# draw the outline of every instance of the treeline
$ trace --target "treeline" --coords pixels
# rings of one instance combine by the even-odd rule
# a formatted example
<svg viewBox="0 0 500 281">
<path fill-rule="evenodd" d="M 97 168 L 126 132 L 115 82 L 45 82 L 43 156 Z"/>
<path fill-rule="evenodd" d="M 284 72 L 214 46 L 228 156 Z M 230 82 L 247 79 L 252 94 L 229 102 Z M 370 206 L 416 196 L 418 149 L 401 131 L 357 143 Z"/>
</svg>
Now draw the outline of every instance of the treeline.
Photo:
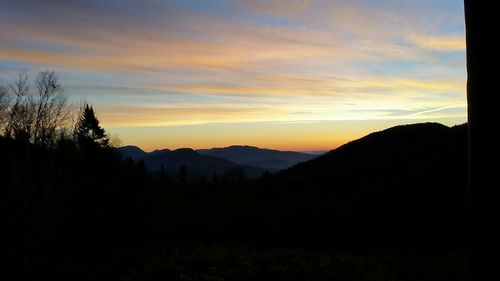
<svg viewBox="0 0 500 281">
<path fill-rule="evenodd" d="M 40 147 L 55 148 L 62 142 L 72 141 L 78 146 L 86 146 L 94 144 L 103 147 L 109 147 L 109 138 L 101 127 L 92 107 L 87 104 L 82 104 L 77 107 L 68 103 L 67 99 L 63 94 L 63 89 L 59 82 L 56 74 L 52 71 L 44 71 L 37 74 L 32 82 L 26 73 L 21 72 L 13 82 L 0 86 L 0 134 L 3 138 L 14 140 L 19 143 L 30 143 Z"/>
<path fill-rule="evenodd" d="M 126 257 L 144 241 L 149 240 L 144 236 L 147 229 L 149 204 L 146 198 L 150 179 L 143 166 L 124 160 L 115 152 L 105 131 L 99 124 L 92 106 L 86 104 L 76 107 L 68 103 L 54 72 L 40 72 L 31 82 L 26 74 L 20 74 L 12 84 L 2 85 L 0 93 L 0 250 L 0 274 L 8 278 L 2 280 L 90 280 L 93 274 L 102 277 L 106 273 L 117 272 L 111 268 L 123 260 L 116 257 Z"/>
</svg>

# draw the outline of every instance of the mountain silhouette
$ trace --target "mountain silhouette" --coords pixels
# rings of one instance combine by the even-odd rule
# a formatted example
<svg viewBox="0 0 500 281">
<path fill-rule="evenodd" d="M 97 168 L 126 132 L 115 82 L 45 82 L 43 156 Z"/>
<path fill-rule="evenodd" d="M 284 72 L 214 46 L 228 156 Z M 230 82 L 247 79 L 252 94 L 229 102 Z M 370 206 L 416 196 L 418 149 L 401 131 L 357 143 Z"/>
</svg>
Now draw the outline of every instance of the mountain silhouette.
<svg viewBox="0 0 500 281">
<path fill-rule="evenodd" d="M 414 249 L 423 248 L 458 248 L 465 243 L 465 224 L 467 199 L 467 124 L 449 127 L 436 123 L 419 124 L 398 126 L 374 133 L 344 145 L 312 160 L 298 164 L 277 174 L 266 186 L 270 195 L 279 198 L 294 196 L 323 199 L 336 208 L 330 219 L 337 222 L 336 228 L 349 229 L 349 235 L 336 238 L 339 244 L 348 244 L 360 247 L 378 245 L 384 249 L 410 247 Z M 341 235 L 332 229 L 329 235 Z"/>
<path fill-rule="evenodd" d="M 119 147 L 118 150 L 124 157 L 129 157 L 137 161 L 142 159 L 148 171 L 153 173 L 157 173 L 161 171 L 163 166 L 164 171 L 171 174 L 175 174 L 179 172 L 181 166 L 185 166 L 190 177 L 203 175 L 208 176 L 215 174 L 222 175 L 233 170 L 242 169 L 247 177 L 259 177 L 265 170 L 258 167 L 254 167 L 249 165 L 241 165 L 225 159 L 213 156 L 201 154 L 190 148 L 183 148 L 175 150 L 162 149 L 147 153 L 143 151 L 139 148 L 134 146 Z"/>
<path fill-rule="evenodd" d="M 336 149 L 309 161 L 301 163 L 281 173 L 282 177 L 298 179 L 311 177 L 324 183 L 331 183 L 339 179 L 350 180 L 350 184 L 366 182 L 370 179 L 372 185 L 377 182 L 387 184 L 387 180 L 404 177 L 398 173 L 426 176 L 432 175 L 438 177 L 433 179 L 433 183 L 440 179 L 446 179 L 446 175 L 454 168 L 464 168 L 467 155 L 467 125 L 465 124 L 450 128 L 438 123 L 421 123 L 417 124 L 396 126 L 379 132 L 372 133 L 364 137 L 346 144 Z M 424 180 L 420 176 L 417 181 Z M 364 175 L 360 179 L 357 175 Z"/>
<path fill-rule="evenodd" d="M 136 146 L 128 145 L 130 146 L 127 146 L 119 147 L 118 150 L 124 157 L 126 157 L 130 158 L 134 160 L 138 160 L 143 158 L 147 153 L 143 151 L 143 150 Z"/>
<path fill-rule="evenodd" d="M 221 148 L 201 149 L 196 151 L 201 154 L 214 156 L 226 159 L 239 164 L 260 167 L 269 170 L 282 170 L 290 167 L 298 163 L 306 161 L 317 157 L 317 155 L 290 151 L 281 151 L 261 148 L 250 146 L 235 145 L 227 147 Z"/>
</svg>

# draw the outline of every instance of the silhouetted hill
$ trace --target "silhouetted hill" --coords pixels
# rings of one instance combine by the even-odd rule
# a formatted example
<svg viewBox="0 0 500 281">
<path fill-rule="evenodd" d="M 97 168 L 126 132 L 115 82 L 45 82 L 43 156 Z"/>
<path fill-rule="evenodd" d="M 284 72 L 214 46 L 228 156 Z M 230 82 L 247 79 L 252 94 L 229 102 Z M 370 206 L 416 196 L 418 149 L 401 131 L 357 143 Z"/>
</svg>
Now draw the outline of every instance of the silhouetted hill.
<svg viewBox="0 0 500 281">
<path fill-rule="evenodd" d="M 162 149 L 160 150 L 155 150 L 150 153 L 150 155 L 159 154 L 165 152 L 169 152 L 172 150 L 168 149 Z"/>
<path fill-rule="evenodd" d="M 163 166 L 164 171 L 172 175 L 177 176 L 180 170 L 182 165 L 184 165 L 188 174 L 187 176 L 191 177 L 203 175 L 211 177 L 214 173 L 220 175 L 218 176 L 237 170 L 243 171 L 246 177 L 259 177 L 265 170 L 247 165 L 240 165 L 225 159 L 213 156 L 205 155 L 199 153 L 190 148 L 183 148 L 171 151 L 167 149 L 158 150 L 148 153 L 144 152 L 136 147 L 127 146 L 118 149 L 124 157 L 130 157 L 135 160 L 142 160 L 148 171 L 155 173 L 160 172 Z M 143 152 L 140 155 L 139 151 Z"/>
<path fill-rule="evenodd" d="M 171 151 L 165 151 L 153 152 L 145 157 L 143 159 L 149 171 L 161 171 L 161 165 L 163 165 L 165 170 L 170 171 L 178 171 L 181 164 L 182 165 L 186 165 L 191 170 L 196 171 L 219 172 L 238 167 L 237 165 L 227 160 L 200 154 L 189 148 L 183 148 Z"/>
<path fill-rule="evenodd" d="M 427 172 L 440 173 L 439 178 L 443 178 L 446 172 L 458 164 L 465 165 L 466 157 L 467 128 L 466 124 L 461 125 L 450 128 L 438 123 L 423 123 L 419 124 L 397 126 L 378 132 L 372 133 L 360 139 L 348 143 L 336 149 L 309 161 L 301 163 L 281 173 L 281 177 L 302 178 L 312 177 L 324 183 L 331 183 L 339 179 L 334 176 L 342 176 L 345 180 L 350 179 L 355 183 L 368 181 L 367 175 L 373 176 L 371 184 L 378 182 L 386 182 L 389 178 L 400 177 L 394 171 L 399 171 L 405 173 L 418 173 L 423 175 Z M 361 178 L 355 175 L 363 175 Z M 463 161 L 458 163 L 454 160 Z"/>
<path fill-rule="evenodd" d="M 330 151 L 328 150 L 313 150 L 311 151 L 300 151 L 303 153 L 309 154 L 316 155 L 318 156 L 326 153 Z"/>
<path fill-rule="evenodd" d="M 338 226 L 349 230 L 349 237 L 336 237 L 341 240 L 346 239 L 362 247 L 364 242 L 372 246 L 376 244 L 385 249 L 409 247 L 436 248 L 456 247 L 465 241 L 466 194 L 467 178 L 467 124 L 451 127 L 435 123 L 420 124 L 398 126 L 382 131 L 370 134 L 360 139 L 348 143 L 326 154 L 278 173 L 268 184 L 270 194 L 277 197 L 290 196 L 329 198 L 331 204 L 337 209 L 332 216 L 332 220 L 339 222 Z"/>
<path fill-rule="evenodd" d="M 118 150 L 124 157 L 128 157 L 133 159 L 134 160 L 138 160 L 145 156 L 147 153 L 143 151 L 143 150 L 136 146 L 128 145 L 130 146 L 125 146 L 118 148 Z"/>
<path fill-rule="evenodd" d="M 268 149 L 264 149 L 251 146 L 244 146 L 237 145 L 229 147 L 196 150 L 200 153 L 207 155 L 214 156 L 226 159 L 239 164 L 255 166 L 273 170 L 282 170 L 290 167 L 298 163 L 312 159 L 318 156 L 305 153 L 286 151 L 281 151 Z"/>
</svg>

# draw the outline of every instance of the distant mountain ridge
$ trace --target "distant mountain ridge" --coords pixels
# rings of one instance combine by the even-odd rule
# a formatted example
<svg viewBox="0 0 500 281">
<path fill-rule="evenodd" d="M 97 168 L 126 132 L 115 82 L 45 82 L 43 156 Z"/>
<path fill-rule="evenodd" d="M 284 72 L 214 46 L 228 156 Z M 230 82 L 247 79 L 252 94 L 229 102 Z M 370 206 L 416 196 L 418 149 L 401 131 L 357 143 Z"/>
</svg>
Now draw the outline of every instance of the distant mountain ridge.
<svg viewBox="0 0 500 281">
<path fill-rule="evenodd" d="M 203 176 L 211 176 L 215 174 L 220 176 L 231 171 L 238 170 L 244 171 L 245 177 L 259 177 L 265 170 L 260 168 L 246 165 L 241 165 L 222 158 L 201 154 L 190 148 L 184 148 L 173 150 L 166 149 L 153 151 L 149 153 L 143 151 L 139 148 L 134 146 L 126 146 L 118 148 L 123 157 L 128 157 L 136 161 L 142 160 L 148 171 L 155 173 L 162 171 L 174 175 L 178 174 L 183 165 L 187 172 L 189 177 Z"/>
<path fill-rule="evenodd" d="M 196 151 L 202 154 L 223 158 L 239 164 L 255 166 L 272 170 L 282 170 L 302 162 L 310 160 L 318 156 L 316 155 L 299 152 L 289 151 L 281 151 L 268 149 L 264 149 L 256 147 L 243 145 L 234 145 L 227 147 L 221 148 L 201 149 Z"/>
<path fill-rule="evenodd" d="M 163 149 L 150 152 L 146 152 L 135 146 L 125 146 L 117 149 L 124 157 L 128 157 L 136 161 L 142 160 L 149 171 L 154 173 L 161 171 L 162 167 L 166 172 L 175 173 L 183 164 L 192 173 L 197 175 L 204 174 L 202 175 L 222 174 L 229 171 L 239 169 L 244 170 L 247 177 L 259 177 L 264 171 L 275 172 L 288 168 L 298 163 L 309 160 L 317 156 L 317 155 L 288 151 L 282 151 L 267 149 L 263 149 L 251 146 L 234 145 L 229 147 L 194 150 L 190 148 L 183 148 L 175 150 Z"/>
<path fill-rule="evenodd" d="M 119 147 L 118 150 L 124 157 L 128 157 L 134 160 L 138 160 L 142 158 L 148 154 L 137 146 L 128 145 L 128 146 Z"/>
</svg>

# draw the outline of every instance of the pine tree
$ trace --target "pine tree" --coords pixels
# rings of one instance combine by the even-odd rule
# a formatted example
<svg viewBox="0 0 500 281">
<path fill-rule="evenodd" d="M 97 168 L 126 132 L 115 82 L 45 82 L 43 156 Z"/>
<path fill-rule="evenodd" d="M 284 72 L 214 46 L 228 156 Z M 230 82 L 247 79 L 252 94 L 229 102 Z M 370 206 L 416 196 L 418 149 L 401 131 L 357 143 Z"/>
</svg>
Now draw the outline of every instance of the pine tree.
<svg viewBox="0 0 500 281">
<path fill-rule="evenodd" d="M 76 142 L 80 145 L 97 145 L 101 147 L 109 147 L 109 138 L 105 132 L 105 130 L 99 125 L 99 121 L 96 117 L 94 112 L 93 107 L 86 104 L 83 109 L 81 115 L 78 120 L 75 128 L 74 135 Z"/>
</svg>

